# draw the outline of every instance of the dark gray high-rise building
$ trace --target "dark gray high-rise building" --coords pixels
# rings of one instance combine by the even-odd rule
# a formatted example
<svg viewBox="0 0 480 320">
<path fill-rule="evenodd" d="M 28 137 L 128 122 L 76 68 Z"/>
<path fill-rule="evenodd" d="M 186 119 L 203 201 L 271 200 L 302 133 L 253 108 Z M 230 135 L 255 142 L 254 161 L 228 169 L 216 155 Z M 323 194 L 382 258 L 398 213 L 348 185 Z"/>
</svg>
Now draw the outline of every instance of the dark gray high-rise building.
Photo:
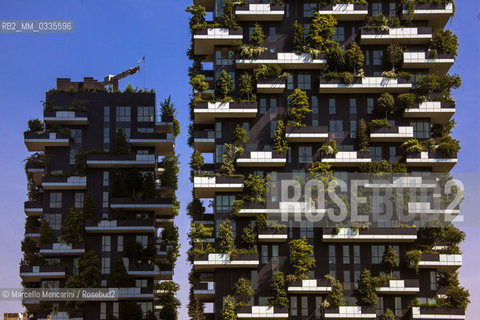
<svg viewBox="0 0 480 320">
<path fill-rule="evenodd" d="M 457 162 L 458 142 L 450 136 L 456 106 L 450 91 L 461 84 L 458 76 L 448 74 L 457 54 L 457 37 L 444 27 L 454 12 L 453 1 L 305 1 L 301 0 L 263 1 L 196 0 L 187 10 L 191 13 L 191 50 L 187 53 L 193 64 L 189 71 L 192 87 L 190 144 L 195 150 L 191 163 L 194 186 L 193 200 L 188 208 L 192 221 L 190 259 L 192 267 L 189 310 L 192 319 L 230 319 L 464 319 L 467 292 L 458 284 L 457 269 L 463 264 L 459 245 L 465 235 L 449 224 L 433 228 L 445 215 L 459 212 L 444 205 L 436 187 Z M 369 174 L 373 180 L 385 178 L 387 182 L 370 182 L 363 190 L 365 196 L 373 189 L 414 190 L 393 201 L 403 205 L 397 210 L 413 216 L 409 224 L 396 219 L 358 223 L 343 221 L 335 225 L 306 219 L 297 222 L 293 217 L 305 211 L 301 201 L 295 205 L 284 200 L 281 180 L 289 179 L 303 184 L 308 177 L 321 173 L 329 181 L 345 180 L 355 174 Z M 364 214 L 384 213 L 389 210 L 373 196 L 366 196 L 368 206 L 361 206 Z M 436 222 L 421 223 L 424 214 L 434 215 Z"/>
<path fill-rule="evenodd" d="M 28 313 L 39 319 L 46 319 L 49 315 L 54 319 L 137 319 L 158 314 L 162 311 L 165 291 L 160 283 L 172 280 L 173 269 L 178 252 L 178 233 L 173 221 L 178 209 L 175 193 L 176 188 L 177 158 L 174 153 L 175 130 L 174 110 L 171 105 L 162 105 L 162 115 L 157 112 L 155 93 L 132 89 L 130 85 L 124 92 L 105 89 L 104 84 L 87 77 L 83 82 L 72 82 L 68 79 L 57 79 L 57 87 L 47 92 L 44 103 L 44 118 L 29 121 L 29 130 L 23 135 L 27 150 L 34 153 L 26 161 L 25 167 L 28 183 L 28 200 L 25 204 L 26 224 L 22 249 L 24 256 L 19 270 L 24 288 L 119 288 L 117 301 L 57 302 L 24 300 Z"/>
</svg>

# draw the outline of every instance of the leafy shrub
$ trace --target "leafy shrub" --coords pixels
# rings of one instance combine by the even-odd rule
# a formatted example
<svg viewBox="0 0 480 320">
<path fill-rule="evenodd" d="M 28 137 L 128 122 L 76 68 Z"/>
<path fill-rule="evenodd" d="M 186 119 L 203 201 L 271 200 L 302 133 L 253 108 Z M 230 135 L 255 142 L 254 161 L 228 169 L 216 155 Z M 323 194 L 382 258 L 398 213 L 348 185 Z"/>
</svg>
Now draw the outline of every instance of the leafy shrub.
<svg viewBox="0 0 480 320">
<path fill-rule="evenodd" d="M 408 140 L 402 144 L 401 148 L 404 150 L 405 154 L 410 155 L 408 154 L 418 153 L 424 150 L 424 149 L 421 143 L 416 139 L 410 139 Z"/>
<path fill-rule="evenodd" d="M 312 111 L 309 106 L 308 98 L 306 92 L 301 90 L 297 88 L 293 92 L 288 98 L 289 100 L 288 125 L 295 127 L 300 127 L 304 126 L 301 121 L 306 118 L 307 113 L 313 112 Z"/>
<path fill-rule="evenodd" d="M 421 258 L 421 252 L 418 250 L 411 250 L 405 253 L 405 263 L 407 268 L 413 270 L 417 273 L 419 272 L 419 265 Z"/>
<path fill-rule="evenodd" d="M 307 273 L 315 268 L 315 259 L 313 256 L 313 246 L 308 244 L 307 238 L 303 237 L 303 238 L 290 241 L 289 245 L 290 249 L 290 259 L 295 275 L 297 279 L 307 279 Z"/>
<path fill-rule="evenodd" d="M 289 301 L 287 296 L 286 287 L 285 277 L 283 273 L 278 271 L 273 274 L 270 284 L 271 290 L 271 294 L 268 301 L 270 306 L 284 307 L 288 306 Z"/>
<path fill-rule="evenodd" d="M 376 293 L 376 289 L 373 282 L 370 272 L 370 270 L 364 269 L 362 272 L 358 281 L 358 287 L 357 304 L 361 306 L 371 306 L 376 304 L 378 300 L 378 297 Z"/>
<path fill-rule="evenodd" d="M 292 52 L 296 53 L 297 54 L 301 54 L 303 51 L 303 47 L 305 46 L 304 33 L 304 26 L 296 21 L 295 21 L 292 27 L 292 33 L 291 42 Z"/>
<path fill-rule="evenodd" d="M 233 85 L 234 85 L 232 77 L 223 69 L 220 73 L 216 82 L 216 95 L 221 99 L 225 100 L 229 99 L 230 96 L 233 91 Z"/>
<path fill-rule="evenodd" d="M 434 55 L 438 53 L 444 53 L 453 54 L 455 58 L 458 53 L 458 47 L 459 45 L 458 40 L 458 36 L 453 34 L 452 30 L 447 30 L 439 29 L 435 33 L 430 41 L 430 47 Z"/>
<path fill-rule="evenodd" d="M 43 132 L 44 130 L 44 123 L 38 119 L 33 119 L 28 121 L 28 127 L 30 132 Z"/>
<path fill-rule="evenodd" d="M 330 140 L 322 145 L 319 149 L 320 152 L 328 156 L 333 156 L 337 154 L 338 152 L 337 144 L 335 139 L 330 139 Z"/>
<path fill-rule="evenodd" d="M 441 138 L 439 143 L 436 149 L 445 155 L 450 158 L 454 158 L 457 154 L 461 148 L 460 146 L 460 142 L 457 140 L 448 135 Z"/>
<path fill-rule="evenodd" d="M 282 76 L 282 71 L 281 67 L 277 64 L 259 64 L 254 70 L 255 79 L 257 79 L 278 78 Z"/>
<path fill-rule="evenodd" d="M 332 38 L 335 33 L 335 28 L 337 25 L 337 21 L 332 15 L 328 15 L 320 14 L 317 10 L 311 23 L 309 29 L 308 35 L 306 41 L 311 48 L 324 51 L 327 48 L 331 46 L 332 42 Z"/>
<path fill-rule="evenodd" d="M 375 104 L 374 112 L 378 115 L 384 115 L 386 120 L 388 118 L 388 114 L 393 111 L 394 111 L 395 107 L 395 101 L 392 95 L 388 93 L 383 93 L 377 100 Z"/>
<path fill-rule="evenodd" d="M 289 148 L 288 143 L 285 137 L 286 132 L 285 131 L 285 126 L 283 121 L 278 119 L 276 128 L 274 132 L 273 145 L 273 149 L 274 151 L 283 152 L 287 152 Z"/>
<path fill-rule="evenodd" d="M 415 94 L 409 93 L 406 93 L 398 95 L 396 100 L 397 104 L 400 108 L 409 108 L 413 107 L 416 102 L 417 98 Z"/>
<path fill-rule="evenodd" d="M 371 128 L 386 128 L 391 127 L 391 126 L 387 119 L 375 119 L 373 120 L 372 120 L 368 123 L 368 127 Z"/>
</svg>

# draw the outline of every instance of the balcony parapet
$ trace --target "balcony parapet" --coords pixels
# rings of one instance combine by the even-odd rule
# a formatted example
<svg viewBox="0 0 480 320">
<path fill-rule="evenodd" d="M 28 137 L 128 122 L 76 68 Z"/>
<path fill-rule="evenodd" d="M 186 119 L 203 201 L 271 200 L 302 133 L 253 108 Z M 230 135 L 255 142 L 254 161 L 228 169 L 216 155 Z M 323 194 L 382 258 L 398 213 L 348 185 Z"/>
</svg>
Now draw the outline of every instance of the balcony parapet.
<svg viewBox="0 0 480 320">
<path fill-rule="evenodd" d="M 241 307 L 237 307 L 237 318 L 240 319 L 288 319 L 289 317 L 288 307 L 281 307 L 259 306 L 243 306 Z"/>
<path fill-rule="evenodd" d="M 288 294 L 327 294 L 332 291 L 332 285 L 330 280 L 326 279 L 305 279 L 303 280 L 297 280 L 292 283 L 288 286 Z"/>
<path fill-rule="evenodd" d="M 410 108 L 405 108 L 404 113 L 404 117 L 409 118 L 430 118 L 433 123 L 444 123 L 448 122 L 455 113 L 456 110 L 454 102 L 432 101 L 428 101 L 426 102 L 418 103 Z"/>
<path fill-rule="evenodd" d="M 319 14 L 327 14 L 332 15 L 339 21 L 363 21 L 368 15 L 368 4 L 361 4 L 339 3 L 341 4 L 320 5 Z"/>
<path fill-rule="evenodd" d="M 259 263 L 259 258 L 258 253 L 236 254 L 233 259 L 230 254 L 216 253 L 211 254 L 197 254 L 194 259 L 194 270 L 213 270 L 216 268 L 254 268 L 258 267 Z"/>
<path fill-rule="evenodd" d="M 285 13 L 285 5 L 281 4 L 246 4 L 244 5 L 237 5 L 235 8 L 235 13 L 239 21 L 282 21 Z"/>
<path fill-rule="evenodd" d="M 54 243 L 50 244 L 46 244 L 42 243 L 41 245 L 40 243 L 40 254 L 47 255 L 81 255 L 85 253 L 85 244 L 76 243 L 72 244 Z"/>
<path fill-rule="evenodd" d="M 300 127 L 296 128 L 296 127 L 287 126 L 285 132 L 286 130 L 286 140 L 289 142 L 323 142 L 327 140 L 329 135 L 327 126 L 310 126 Z"/>
<path fill-rule="evenodd" d="M 373 320 L 377 319 L 375 307 L 355 306 L 341 306 L 336 308 L 329 308 L 325 310 L 325 319 L 338 319 L 347 320 L 354 319 Z"/>
<path fill-rule="evenodd" d="M 409 12 L 407 5 L 403 5 L 402 12 L 402 19 L 407 20 L 411 19 L 414 20 L 427 20 L 429 25 L 436 29 L 439 28 L 443 29 L 450 18 L 454 12 L 454 3 L 415 3 L 413 12 Z"/>
<path fill-rule="evenodd" d="M 88 125 L 88 113 L 84 111 L 61 111 L 45 110 L 44 113 L 44 122 L 47 124 L 53 124 L 74 125 Z"/>
<path fill-rule="evenodd" d="M 103 220 L 99 222 L 90 221 L 86 221 L 85 226 L 85 231 L 95 233 L 130 233 L 128 232 L 137 233 L 150 233 L 155 232 L 154 219 L 143 220 L 137 219 L 139 220 Z"/>
<path fill-rule="evenodd" d="M 235 61 L 236 67 L 239 69 L 251 69 L 261 64 L 278 64 L 284 69 L 320 69 L 325 67 L 327 63 L 326 55 L 323 53 L 316 57 L 312 57 L 310 54 L 306 53 L 297 54 L 292 52 L 271 52 L 267 51 L 262 53 L 257 57 L 253 58 L 243 58 L 238 55 Z"/>
<path fill-rule="evenodd" d="M 455 166 L 457 162 L 457 158 L 456 154 L 453 158 L 449 158 L 442 153 L 438 151 L 421 151 L 423 152 L 407 155 L 406 159 L 406 163 L 407 167 L 431 167 L 433 172 L 447 172 L 451 170 Z"/>
<path fill-rule="evenodd" d="M 409 126 L 394 126 L 390 127 L 370 128 L 370 140 L 373 142 L 400 142 L 405 141 L 414 137 L 413 127 Z"/>
<path fill-rule="evenodd" d="M 129 211 L 155 211 L 156 214 L 163 215 L 171 215 L 173 212 L 173 200 L 170 198 L 148 199 L 142 200 L 144 199 L 118 198 L 111 198 L 111 202 L 110 205 L 111 209 L 121 209 Z"/>
<path fill-rule="evenodd" d="M 462 266 L 462 254 L 422 254 L 421 259 L 418 266 L 419 268 L 428 269 L 436 269 L 440 272 L 453 272 Z"/>
<path fill-rule="evenodd" d="M 320 78 L 319 93 L 371 93 L 394 92 L 408 92 L 412 88 L 412 84 L 411 80 L 400 78 L 396 79 L 383 77 L 364 77 L 366 78 L 355 77 L 351 84 L 346 84 L 340 79 L 332 79 Z"/>
<path fill-rule="evenodd" d="M 237 158 L 237 162 L 236 162 L 239 167 L 281 167 L 285 166 L 286 162 L 286 153 L 282 153 L 275 151 L 245 151 L 241 156 Z"/>
<path fill-rule="evenodd" d="M 87 155 L 87 163 L 88 167 L 93 168 L 119 168 L 142 167 L 151 167 L 155 166 L 156 158 L 154 154 L 148 155 L 133 154 L 125 155 L 96 154 Z"/>
<path fill-rule="evenodd" d="M 46 190 L 79 190 L 86 189 L 87 185 L 87 177 L 77 176 L 64 177 L 62 176 L 45 176 L 42 180 L 42 187 Z"/>
<path fill-rule="evenodd" d="M 257 114 L 258 110 L 258 104 L 255 102 L 246 103 L 222 102 L 203 102 L 195 105 L 194 110 L 194 119 L 195 123 L 200 124 L 213 124 L 216 118 L 232 118 L 236 119 L 241 118 L 255 118 Z"/>
<path fill-rule="evenodd" d="M 363 28 L 361 29 L 360 38 L 360 43 L 363 45 L 388 45 L 395 42 L 401 44 L 427 44 L 432 37 L 432 27 L 403 27 L 401 28 L 391 28 L 388 30 L 367 30 Z"/>
<path fill-rule="evenodd" d="M 196 176 L 194 179 L 194 192 L 196 198 L 209 198 L 214 197 L 216 192 L 242 192 L 244 187 L 243 183 L 244 179 L 243 177 L 215 176 L 211 177 L 207 176 L 204 177 L 200 176 Z"/>
<path fill-rule="evenodd" d="M 325 154 L 321 156 L 321 162 L 327 162 L 335 166 L 343 166 L 345 167 L 358 166 L 362 163 L 367 163 L 371 162 L 371 157 L 370 152 L 366 151 L 339 151 L 334 155 L 330 156 Z"/>
<path fill-rule="evenodd" d="M 412 307 L 411 312 L 411 319 L 414 320 L 426 319 L 430 320 L 465 320 L 466 318 L 464 309 L 453 309 L 430 307 Z"/>
<path fill-rule="evenodd" d="M 419 279 L 409 279 L 407 280 L 389 280 L 388 285 L 376 288 L 377 294 L 416 294 L 420 292 Z"/>
<path fill-rule="evenodd" d="M 24 142 L 29 152 L 40 151 L 45 151 L 45 148 L 50 147 L 68 147 L 70 142 L 68 137 L 54 132 L 32 132 L 28 131 L 24 133 Z"/>
<path fill-rule="evenodd" d="M 359 242 L 414 242 L 417 238 L 417 230 L 414 228 L 378 228 L 358 229 L 358 230 L 350 228 L 324 228 L 323 230 L 322 241 L 327 242 L 344 242 L 348 241 Z"/>
</svg>

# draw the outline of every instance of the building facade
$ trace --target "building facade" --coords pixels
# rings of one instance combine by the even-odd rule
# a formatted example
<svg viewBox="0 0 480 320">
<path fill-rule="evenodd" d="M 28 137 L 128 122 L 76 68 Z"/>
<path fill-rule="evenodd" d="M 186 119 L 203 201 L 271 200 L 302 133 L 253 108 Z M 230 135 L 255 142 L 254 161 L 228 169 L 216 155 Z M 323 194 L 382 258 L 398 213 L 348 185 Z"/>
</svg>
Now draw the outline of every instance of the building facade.
<svg viewBox="0 0 480 320">
<path fill-rule="evenodd" d="M 175 195 L 176 184 L 177 158 L 174 153 L 175 125 L 173 105 L 162 106 L 162 115 L 157 111 L 155 93 L 127 88 L 124 92 L 105 90 L 104 85 L 91 78 L 85 78 L 83 82 L 72 82 L 68 79 L 57 79 L 57 87 L 47 92 L 44 103 L 43 122 L 37 119 L 29 121 L 29 129 L 24 135 L 25 146 L 32 154 L 26 161 L 25 169 L 28 182 L 28 200 L 25 204 L 26 224 L 22 249 L 24 256 L 19 270 L 24 288 L 119 288 L 117 301 L 89 301 L 84 303 L 23 300 L 26 310 L 37 319 L 89 319 L 145 319 L 160 314 L 165 302 L 162 284 L 171 280 L 178 251 L 178 232 L 173 223 L 178 207 Z"/>
<path fill-rule="evenodd" d="M 191 50 L 187 53 L 193 64 L 189 71 L 192 87 L 190 144 L 195 150 L 192 159 L 193 200 L 187 209 L 192 219 L 190 259 L 192 266 L 189 312 L 192 319 L 202 319 L 202 312 L 210 319 L 378 319 L 465 319 L 465 304 L 451 302 L 456 293 L 465 298 L 468 294 L 459 286 L 456 272 L 462 263 L 458 245 L 465 235 L 449 224 L 433 229 L 420 222 L 420 216 L 429 212 L 441 220 L 447 209 L 437 203 L 429 182 L 439 182 L 457 163 L 458 142 L 450 137 L 455 106 L 450 90 L 460 85 L 460 78 L 447 74 L 454 62 L 458 44 L 455 36 L 444 29 L 454 11 L 454 3 L 447 1 L 264 1 L 197 0 L 186 10 L 191 13 Z M 279 180 L 304 180 L 317 173 L 342 179 L 355 174 L 370 174 L 377 177 L 387 173 L 403 174 L 405 179 L 390 176 L 388 186 L 395 190 L 416 187 L 401 209 L 415 216 L 408 225 L 393 219 L 380 223 L 371 220 L 359 226 L 347 223 L 323 224 L 306 220 L 296 223 L 289 217 L 297 211 L 282 200 Z M 448 242 L 440 230 L 457 235 L 457 240 Z M 367 213 L 386 210 L 374 201 Z M 290 219 L 282 220 L 275 214 L 285 212 Z"/>
</svg>

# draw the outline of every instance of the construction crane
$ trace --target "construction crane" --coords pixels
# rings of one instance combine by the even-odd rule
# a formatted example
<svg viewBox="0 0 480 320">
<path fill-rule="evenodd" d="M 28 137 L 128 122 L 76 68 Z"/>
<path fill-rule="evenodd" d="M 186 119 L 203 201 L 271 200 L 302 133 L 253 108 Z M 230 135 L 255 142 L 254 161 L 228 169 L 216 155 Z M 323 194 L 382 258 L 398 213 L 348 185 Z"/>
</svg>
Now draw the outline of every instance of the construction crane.
<svg viewBox="0 0 480 320">
<path fill-rule="evenodd" d="M 116 75 L 109 75 L 105 77 L 103 82 L 102 83 L 104 86 L 111 85 L 113 86 L 113 91 L 117 91 L 118 89 L 118 81 L 128 76 L 135 74 L 140 71 L 140 62 L 145 60 L 145 57 L 144 57 L 138 61 L 138 65 L 135 67 L 130 68 Z"/>
</svg>

